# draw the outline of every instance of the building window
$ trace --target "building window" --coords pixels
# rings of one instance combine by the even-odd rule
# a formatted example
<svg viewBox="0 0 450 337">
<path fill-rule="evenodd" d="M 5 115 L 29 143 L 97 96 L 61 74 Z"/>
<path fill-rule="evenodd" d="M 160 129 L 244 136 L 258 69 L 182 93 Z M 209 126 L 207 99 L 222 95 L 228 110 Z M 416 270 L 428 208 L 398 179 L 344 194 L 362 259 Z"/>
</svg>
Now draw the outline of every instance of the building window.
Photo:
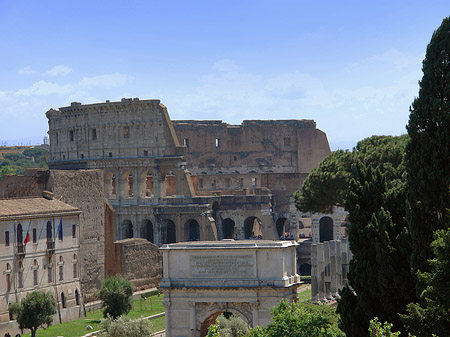
<svg viewBox="0 0 450 337">
<path fill-rule="evenodd" d="M 240 188 L 243 187 L 243 178 L 238 178 L 237 184 L 239 189 Z"/>
<path fill-rule="evenodd" d="M 66 302 L 66 300 L 64 292 L 61 292 L 61 299 L 62 307 L 65 308 L 67 307 Z"/>
<path fill-rule="evenodd" d="M 183 144 L 184 146 L 189 147 L 189 139 L 185 138 L 184 137 Z"/>
<path fill-rule="evenodd" d="M 290 147 L 290 138 L 284 138 L 284 147 Z"/>
<path fill-rule="evenodd" d="M 73 224 L 72 227 L 72 238 L 76 238 L 76 224 Z"/>
<path fill-rule="evenodd" d="M 148 156 L 148 150 L 144 150 L 144 156 Z"/>
<path fill-rule="evenodd" d="M 59 142 L 59 136 L 57 132 L 56 133 L 56 144 L 60 143 Z"/>
<path fill-rule="evenodd" d="M 231 179 L 229 178 L 225 178 L 225 181 L 226 187 L 230 187 L 231 183 L 230 185 L 231 182 Z"/>
<path fill-rule="evenodd" d="M 78 278 L 78 272 L 77 263 L 76 261 L 73 265 L 73 277 L 74 279 Z"/>
<path fill-rule="evenodd" d="M 59 267 L 59 281 L 63 281 L 64 277 L 63 276 L 63 267 L 65 266 L 61 265 Z"/>
<path fill-rule="evenodd" d="M 233 160 L 236 161 L 237 161 L 237 156 L 233 156 Z"/>
<path fill-rule="evenodd" d="M 75 290 L 75 295 L 76 305 L 80 305 L 80 297 L 78 289 Z"/>
<path fill-rule="evenodd" d="M 212 185 L 212 189 L 216 189 L 216 180 L 214 180 L 216 179 L 212 180 L 211 187 Z"/>
<path fill-rule="evenodd" d="M 33 282 L 34 286 L 37 286 L 38 284 L 38 267 L 37 260 L 34 260 L 33 263 Z"/>
<path fill-rule="evenodd" d="M 129 126 L 124 126 L 123 130 L 123 134 L 124 138 L 129 138 L 130 134 L 130 130 Z"/>
<path fill-rule="evenodd" d="M 84 154 L 81 154 L 81 159 L 84 159 Z"/>
<path fill-rule="evenodd" d="M 218 148 L 220 147 L 220 139 L 218 138 L 216 138 L 215 143 L 215 147 Z"/>
<path fill-rule="evenodd" d="M 70 134 L 69 138 L 70 136 L 70 141 L 73 142 L 74 140 L 74 131 L 72 130 L 70 130 Z"/>
<path fill-rule="evenodd" d="M 35 228 L 34 227 L 32 231 L 33 243 L 37 243 L 37 229 Z"/>
<path fill-rule="evenodd" d="M 257 183 L 257 178 L 252 178 L 251 181 L 253 187 L 256 187 Z"/>
<path fill-rule="evenodd" d="M 48 257 L 47 265 L 48 277 L 48 283 L 52 283 L 52 258 L 50 257 Z"/>
<path fill-rule="evenodd" d="M 11 267 L 9 263 L 7 263 L 6 268 L 6 288 L 8 292 L 11 290 Z"/>
<path fill-rule="evenodd" d="M 18 288 L 23 288 L 23 265 L 21 261 L 19 262 L 18 273 Z"/>
<path fill-rule="evenodd" d="M 97 139 L 97 133 L 95 128 L 93 129 L 92 130 L 92 139 L 95 140 Z"/>
<path fill-rule="evenodd" d="M 109 156 L 111 159 L 112 155 L 112 152 L 109 152 Z"/>
<path fill-rule="evenodd" d="M 203 188 L 203 179 L 199 179 L 199 188 Z"/>
<path fill-rule="evenodd" d="M 5 234 L 5 246 L 9 246 L 10 242 L 9 233 L 9 231 L 6 231 Z"/>
</svg>

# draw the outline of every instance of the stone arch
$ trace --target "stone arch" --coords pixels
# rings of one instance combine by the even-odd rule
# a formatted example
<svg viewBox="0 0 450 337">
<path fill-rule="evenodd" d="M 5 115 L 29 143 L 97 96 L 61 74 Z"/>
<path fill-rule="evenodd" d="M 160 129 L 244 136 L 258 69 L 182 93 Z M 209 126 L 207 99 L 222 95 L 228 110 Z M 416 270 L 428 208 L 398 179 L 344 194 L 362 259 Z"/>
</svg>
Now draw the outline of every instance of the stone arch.
<svg viewBox="0 0 450 337">
<path fill-rule="evenodd" d="M 254 216 L 252 216 L 247 218 L 244 222 L 244 237 L 245 239 L 249 239 L 251 237 L 262 235 L 262 227 L 260 219 Z"/>
<path fill-rule="evenodd" d="M 146 198 L 150 198 L 154 196 L 153 177 L 152 173 L 148 171 L 144 171 L 141 175 L 141 180 L 143 183 L 143 188 L 141 188 L 141 197 Z"/>
<path fill-rule="evenodd" d="M 323 216 L 319 221 L 319 241 L 321 242 L 333 240 L 333 220 L 332 218 L 328 216 Z"/>
<path fill-rule="evenodd" d="M 288 219 L 283 217 L 281 217 L 277 220 L 276 225 L 276 226 L 278 237 L 280 237 L 284 235 L 285 232 L 286 234 L 286 223 Z"/>
<path fill-rule="evenodd" d="M 162 243 L 165 244 L 176 243 L 176 227 L 175 223 L 171 220 L 170 219 L 166 219 L 163 223 L 162 230 Z"/>
<path fill-rule="evenodd" d="M 251 312 L 245 307 L 249 307 L 249 303 L 221 303 L 226 307 L 220 308 L 218 304 L 214 304 L 210 305 L 208 309 L 203 315 L 201 312 L 197 318 L 197 322 L 201 337 L 205 337 L 207 335 L 209 326 L 215 323 L 216 320 L 219 315 L 227 313 L 241 317 L 251 328 L 253 318 Z"/>
<path fill-rule="evenodd" d="M 133 223 L 129 220 L 127 219 L 123 221 L 121 227 L 121 239 L 132 238 L 134 237 L 134 228 Z"/>
<path fill-rule="evenodd" d="M 165 175 L 166 197 L 167 196 L 175 196 L 176 194 L 176 181 L 174 173 L 171 170 L 169 173 Z"/>
<path fill-rule="evenodd" d="M 134 182 L 134 178 L 131 172 L 127 171 L 122 173 L 121 180 L 121 185 L 122 189 L 121 190 L 121 194 L 123 198 L 132 198 L 134 195 L 133 186 Z"/>
<path fill-rule="evenodd" d="M 222 228 L 223 238 L 226 239 L 234 239 L 236 234 L 236 228 L 235 223 L 232 219 L 228 218 L 227 218 L 222 221 Z"/>
<path fill-rule="evenodd" d="M 184 228 L 184 240 L 187 241 L 196 241 L 200 240 L 200 226 L 197 220 L 193 219 L 190 219 L 185 223 Z"/>
<path fill-rule="evenodd" d="M 105 177 L 105 192 L 107 196 L 111 197 L 115 197 L 116 195 L 116 178 L 113 172 L 106 172 Z"/>
<path fill-rule="evenodd" d="M 143 238 L 147 239 L 147 241 L 154 243 L 154 227 L 152 221 L 151 221 L 148 219 L 144 219 L 142 223 L 141 230 L 141 238 Z"/>
</svg>

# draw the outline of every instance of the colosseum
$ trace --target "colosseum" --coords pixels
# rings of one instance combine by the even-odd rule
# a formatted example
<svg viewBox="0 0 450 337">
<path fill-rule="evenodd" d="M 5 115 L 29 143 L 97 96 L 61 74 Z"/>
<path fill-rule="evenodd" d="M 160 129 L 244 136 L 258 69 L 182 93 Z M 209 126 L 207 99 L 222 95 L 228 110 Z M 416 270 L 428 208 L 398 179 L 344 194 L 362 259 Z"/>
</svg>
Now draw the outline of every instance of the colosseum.
<svg viewBox="0 0 450 337">
<path fill-rule="evenodd" d="M 325 133 L 316 128 L 315 122 L 311 120 L 245 121 L 240 125 L 230 125 L 220 121 L 171 121 L 166 108 L 159 100 L 140 100 L 136 98 L 113 102 L 85 105 L 75 102 L 70 106 L 48 111 L 51 158 L 49 165 L 51 169 L 102 169 L 104 173 L 104 194 L 115 211 L 115 239 L 137 237 L 145 238 L 157 244 L 197 240 L 216 240 L 226 238 L 244 239 L 254 236 L 262 236 L 266 239 L 275 239 L 287 231 L 298 237 L 299 220 L 291 197 L 293 192 L 300 188 L 307 175 L 330 151 Z"/>
</svg>

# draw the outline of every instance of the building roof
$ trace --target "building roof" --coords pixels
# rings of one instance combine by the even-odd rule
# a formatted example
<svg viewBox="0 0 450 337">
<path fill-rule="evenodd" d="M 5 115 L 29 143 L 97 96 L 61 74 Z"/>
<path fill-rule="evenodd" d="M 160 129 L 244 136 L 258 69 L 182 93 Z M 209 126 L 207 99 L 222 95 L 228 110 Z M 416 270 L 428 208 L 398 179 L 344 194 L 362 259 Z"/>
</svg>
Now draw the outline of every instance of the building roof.
<svg viewBox="0 0 450 337">
<path fill-rule="evenodd" d="M 28 198 L 0 199 L 0 221 L 16 219 L 33 218 L 53 216 L 74 215 L 82 213 L 78 208 L 69 205 L 58 200 L 51 200 L 41 197 L 32 197 Z"/>
</svg>

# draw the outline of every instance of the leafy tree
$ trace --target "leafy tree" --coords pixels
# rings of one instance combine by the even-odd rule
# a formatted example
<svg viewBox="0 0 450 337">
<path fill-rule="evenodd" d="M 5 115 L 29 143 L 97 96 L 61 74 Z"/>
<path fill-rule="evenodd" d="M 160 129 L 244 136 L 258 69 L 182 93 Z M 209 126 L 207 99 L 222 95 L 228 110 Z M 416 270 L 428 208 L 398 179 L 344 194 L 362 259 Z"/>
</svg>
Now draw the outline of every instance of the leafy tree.
<svg viewBox="0 0 450 337">
<path fill-rule="evenodd" d="M 16 161 L 24 158 L 24 155 L 22 153 L 18 152 L 14 152 L 10 153 L 4 153 L 3 156 L 4 158 L 12 161 Z"/>
<path fill-rule="evenodd" d="M 114 319 L 122 315 L 127 313 L 131 310 L 132 306 L 132 301 L 131 297 L 133 293 L 133 287 L 130 281 L 126 279 L 120 275 L 110 277 L 106 278 L 102 283 L 100 291 L 98 294 L 98 296 L 102 303 L 104 317 L 110 316 Z"/>
<path fill-rule="evenodd" d="M 0 180 L 3 180 L 5 174 L 6 175 L 11 175 L 16 174 L 16 170 L 12 167 L 8 165 L 4 166 L 1 166 L 0 169 Z"/>
<path fill-rule="evenodd" d="M 30 329 L 32 337 L 36 337 L 36 332 L 38 328 L 44 325 L 50 326 L 53 316 L 56 312 L 56 302 L 51 294 L 47 292 L 33 291 L 26 296 L 20 303 L 14 303 L 10 305 L 9 310 L 15 316 L 21 330 Z"/>
<path fill-rule="evenodd" d="M 386 322 L 383 325 L 379 322 L 377 317 L 376 317 L 370 321 L 369 332 L 369 336 L 372 337 L 395 337 L 400 336 L 400 332 L 392 332 L 392 330 L 393 324 Z"/>
<path fill-rule="evenodd" d="M 106 337 L 137 337 L 150 336 L 152 332 L 151 327 L 151 323 L 149 320 L 139 319 L 131 320 L 120 317 L 115 320 L 112 317 L 108 316 L 101 321 L 101 326 L 105 331 L 99 334 L 99 336 Z"/>
<path fill-rule="evenodd" d="M 27 157 L 35 157 L 35 158 L 48 156 L 49 155 L 49 151 L 43 148 L 37 147 L 33 147 L 23 151 L 23 155 Z"/>
<path fill-rule="evenodd" d="M 229 317 L 225 317 L 222 313 L 217 319 L 215 324 L 209 327 L 207 337 L 236 337 L 245 336 L 249 329 L 247 324 L 241 317 L 234 315 L 230 315 Z"/>
<path fill-rule="evenodd" d="M 332 153 L 321 162 L 318 168 L 313 169 L 304 183 L 301 192 L 297 191 L 295 195 L 297 207 L 302 211 L 306 212 L 310 211 L 315 212 L 329 213 L 334 205 L 344 205 L 344 199 L 345 193 L 348 187 L 350 176 L 349 172 L 350 168 L 352 153 L 340 150 Z"/>
</svg>

